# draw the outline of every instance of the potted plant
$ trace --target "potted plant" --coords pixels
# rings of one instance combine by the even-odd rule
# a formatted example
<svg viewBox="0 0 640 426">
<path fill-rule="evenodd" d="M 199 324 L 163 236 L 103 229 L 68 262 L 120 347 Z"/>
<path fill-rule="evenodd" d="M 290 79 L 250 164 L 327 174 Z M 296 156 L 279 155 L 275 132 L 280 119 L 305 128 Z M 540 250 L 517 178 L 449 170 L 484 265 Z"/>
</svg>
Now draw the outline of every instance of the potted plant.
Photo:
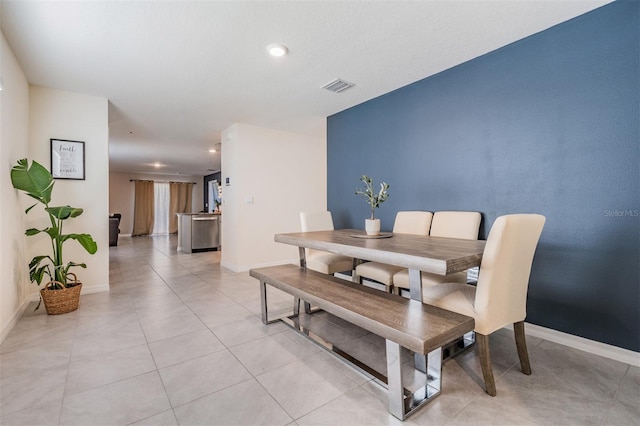
<svg viewBox="0 0 640 426">
<path fill-rule="evenodd" d="M 378 235 L 380 232 L 380 220 L 375 218 L 375 209 L 379 207 L 388 197 L 388 193 L 389 185 L 385 182 L 380 183 L 380 190 L 376 193 L 374 192 L 372 179 L 366 175 L 362 175 L 360 179 L 365 185 L 365 190 L 357 189 L 355 194 L 364 196 L 371 207 L 371 218 L 365 220 L 365 230 L 368 235 Z"/>
<path fill-rule="evenodd" d="M 51 173 L 39 163 L 32 161 L 30 168 L 27 159 L 20 159 L 11 171 L 11 181 L 14 188 L 24 192 L 39 202 L 26 209 L 26 215 L 39 203 L 43 204 L 50 221 L 49 225 L 42 229 L 31 228 L 26 230 L 25 234 L 30 237 L 44 232 L 50 237 L 52 253 L 35 256 L 29 264 L 29 276 L 31 281 L 40 285 L 46 275 L 49 280 L 40 291 L 41 299 L 36 307 L 36 311 L 43 299 L 48 314 L 61 314 L 76 310 L 79 304 L 80 292 L 82 285 L 70 270 L 73 266 L 86 268 L 86 264 L 71 262 L 65 263 L 63 259 L 63 244 L 70 240 L 76 240 L 88 253 L 93 254 L 97 251 L 97 244 L 89 234 L 63 234 L 63 225 L 66 220 L 77 217 L 82 214 L 83 209 L 69 206 L 58 206 L 50 207 L 51 198 L 54 182 Z"/>
</svg>

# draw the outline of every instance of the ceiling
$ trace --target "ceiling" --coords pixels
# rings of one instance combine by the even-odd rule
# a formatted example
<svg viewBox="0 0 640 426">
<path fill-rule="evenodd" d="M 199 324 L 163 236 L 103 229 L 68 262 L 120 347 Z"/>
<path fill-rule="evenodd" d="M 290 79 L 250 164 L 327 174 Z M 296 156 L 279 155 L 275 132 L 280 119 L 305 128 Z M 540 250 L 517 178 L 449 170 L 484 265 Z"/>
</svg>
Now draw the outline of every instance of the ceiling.
<svg viewBox="0 0 640 426">
<path fill-rule="evenodd" d="M 333 1 L 23 1 L 1 0 L 1 29 L 31 84 L 109 98 L 109 154 L 111 171 L 123 171 L 205 175 L 220 170 L 220 132 L 236 122 L 325 137 L 325 117 L 429 76 L 604 5 L 610 0 L 592 1 Z M 337 77 L 355 83 L 354 87 L 338 94 L 320 88 Z M 270 57 L 264 48 L 275 41 L 287 45 L 291 54 L 281 58 Z"/>
</svg>

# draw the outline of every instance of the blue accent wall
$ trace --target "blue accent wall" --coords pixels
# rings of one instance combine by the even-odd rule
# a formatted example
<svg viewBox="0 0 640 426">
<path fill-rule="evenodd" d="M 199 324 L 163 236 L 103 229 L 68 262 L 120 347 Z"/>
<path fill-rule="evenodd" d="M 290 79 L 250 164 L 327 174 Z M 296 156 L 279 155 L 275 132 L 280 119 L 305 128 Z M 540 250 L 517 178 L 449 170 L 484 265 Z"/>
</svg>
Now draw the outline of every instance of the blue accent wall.
<svg viewBox="0 0 640 426">
<path fill-rule="evenodd" d="M 397 210 L 466 210 L 482 212 L 481 238 L 485 240 L 494 221 L 500 215 L 515 213 L 539 213 L 548 217 L 535 257 L 529 290 L 527 322 L 635 351 L 640 351 L 640 4 L 620 0 L 455 67 L 329 117 L 327 127 L 328 173 L 328 207 L 333 213 L 336 227 L 362 228 L 369 209 L 363 198 L 354 196 L 361 174 L 369 174 L 377 183 L 383 180 L 390 184 L 390 198 L 376 211 L 384 230 L 391 230 Z"/>
</svg>

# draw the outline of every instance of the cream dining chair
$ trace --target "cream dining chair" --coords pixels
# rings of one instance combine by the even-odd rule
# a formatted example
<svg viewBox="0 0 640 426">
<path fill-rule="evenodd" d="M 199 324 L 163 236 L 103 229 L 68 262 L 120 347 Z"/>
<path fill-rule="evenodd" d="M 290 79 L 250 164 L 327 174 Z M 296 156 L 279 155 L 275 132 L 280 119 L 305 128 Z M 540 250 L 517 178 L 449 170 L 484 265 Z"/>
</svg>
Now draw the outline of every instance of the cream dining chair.
<svg viewBox="0 0 640 426">
<path fill-rule="evenodd" d="M 443 237 L 473 240 L 477 240 L 482 215 L 478 212 L 452 211 L 439 211 L 434 214 L 429 235 L 435 237 Z M 424 287 L 435 285 L 445 282 L 454 282 L 467 283 L 467 271 L 462 271 L 445 276 L 423 272 L 421 273 L 422 285 Z M 399 295 L 402 289 L 409 290 L 409 277 L 408 270 L 403 268 L 396 272 L 393 278 L 394 292 Z"/>
<path fill-rule="evenodd" d="M 428 236 L 432 220 L 433 213 L 424 211 L 402 211 L 397 213 L 394 223 L 393 233 L 420 235 Z M 367 262 L 358 265 L 355 271 L 358 282 L 362 283 L 363 277 L 384 284 L 387 292 L 390 292 L 394 284 L 393 281 L 394 274 L 405 268 L 376 262 Z"/>
<path fill-rule="evenodd" d="M 488 237 L 482 258 L 477 286 L 454 282 L 423 288 L 423 303 L 436 306 L 475 318 L 476 343 L 487 393 L 493 397 L 497 394 L 491 364 L 488 336 L 495 331 L 512 323 L 513 325 L 518 355 L 523 373 L 529 375 L 531 371 L 524 332 L 524 320 L 526 316 L 526 303 L 530 272 L 534 255 L 545 221 L 545 217 L 537 214 L 515 214 L 498 217 L 492 227 Z"/>
<path fill-rule="evenodd" d="M 306 265 L 308 269 L 327 274 L 333 274 L 339 272 L 354 270 L 354 258 L 312 249 L 305 249 Z M 331 213 L 332 212 L 326 211 L 320 212 L 300 212 L 301 232 L 306 232 L 330 230 L 334 230 L 334 226 Z"/>
</svg>

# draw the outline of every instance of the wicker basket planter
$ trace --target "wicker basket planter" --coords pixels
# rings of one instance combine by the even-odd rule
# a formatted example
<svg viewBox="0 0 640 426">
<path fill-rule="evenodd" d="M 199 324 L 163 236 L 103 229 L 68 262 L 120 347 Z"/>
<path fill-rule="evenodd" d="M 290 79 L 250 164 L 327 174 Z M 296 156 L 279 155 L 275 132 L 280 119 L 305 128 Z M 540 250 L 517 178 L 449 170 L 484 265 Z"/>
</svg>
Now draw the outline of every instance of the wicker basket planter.
<svg viewBox="0 0 640 426">
<path fill-rule="evenodd" d="M 82 283 L 76 282 L 69 287 L 61 289 L 52 289 L 48 287 L 54 283 L 50 283 L 44 288 L 40 290 L 41 297 L 44 303 L 47 314 L 54 315 L 68 313 L 78 309 L 79 305 Z"/>
</svg>

